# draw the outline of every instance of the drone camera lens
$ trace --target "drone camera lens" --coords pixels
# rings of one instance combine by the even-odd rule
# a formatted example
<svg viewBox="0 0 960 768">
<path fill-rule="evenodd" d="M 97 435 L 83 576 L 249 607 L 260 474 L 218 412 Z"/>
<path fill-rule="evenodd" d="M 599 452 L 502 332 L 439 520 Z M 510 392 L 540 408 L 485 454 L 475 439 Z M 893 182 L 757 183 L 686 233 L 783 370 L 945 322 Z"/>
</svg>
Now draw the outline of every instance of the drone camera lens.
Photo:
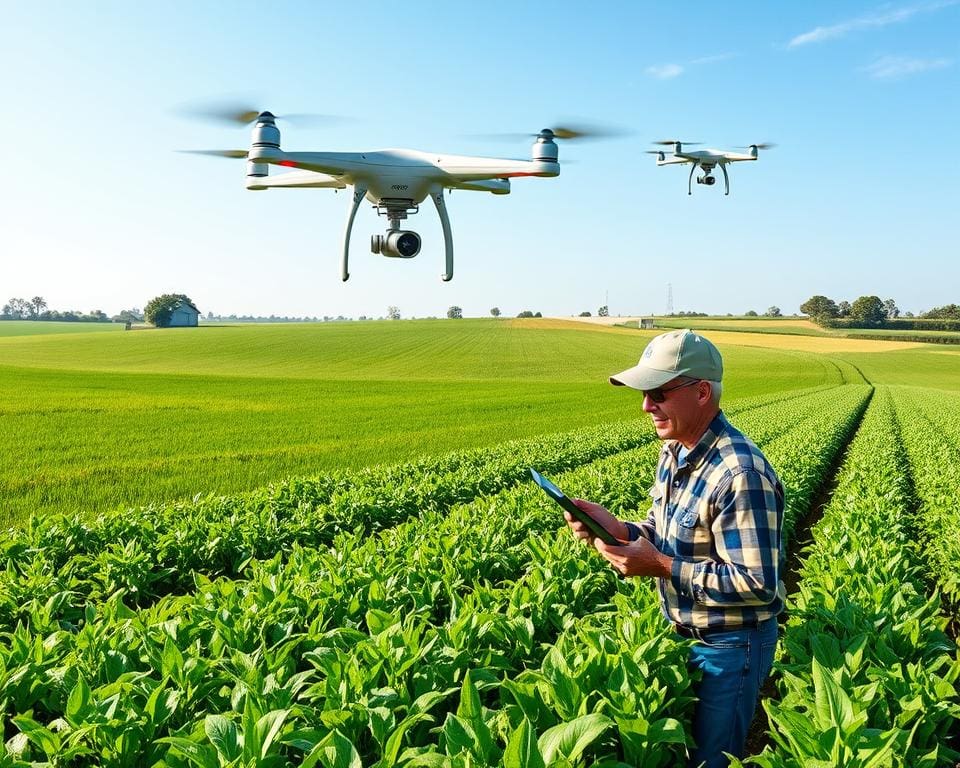
<svg viewBox="0 0 960 768">
<path fill-rule="evenodd" d="M 409 258 L 414 256 L 419 252 L 421 244 L 419 236 L 414 232 L 405 232 L 397 238 L 396 245 L 397 251 L 404 257 Z"/>
</svg>

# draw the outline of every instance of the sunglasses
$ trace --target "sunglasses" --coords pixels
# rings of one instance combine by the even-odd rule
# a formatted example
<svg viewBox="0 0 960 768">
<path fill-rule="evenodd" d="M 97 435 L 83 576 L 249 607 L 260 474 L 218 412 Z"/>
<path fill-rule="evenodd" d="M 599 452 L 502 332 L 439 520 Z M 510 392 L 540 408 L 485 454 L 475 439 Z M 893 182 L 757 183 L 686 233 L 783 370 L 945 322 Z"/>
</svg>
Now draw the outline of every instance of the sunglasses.
<svg viewBox="0 0 960 768">
<path fill-rule="evenodd" d="M 647 390 L 643 390 L 644 395 L 649 398 L 653 403 L 661 403 L 665 401 L 667 393 L 699 383 L 702 379 L 694 379 L 665 389 L 661 387 Z"/>
</svg>

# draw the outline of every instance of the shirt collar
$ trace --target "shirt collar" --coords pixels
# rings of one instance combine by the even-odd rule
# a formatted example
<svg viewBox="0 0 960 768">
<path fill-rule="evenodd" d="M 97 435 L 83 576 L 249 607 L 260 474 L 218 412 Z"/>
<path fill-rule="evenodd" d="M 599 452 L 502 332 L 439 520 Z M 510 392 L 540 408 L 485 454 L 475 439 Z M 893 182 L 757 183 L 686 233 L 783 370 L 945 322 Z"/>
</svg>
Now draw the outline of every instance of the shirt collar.
<svg viewBox="0 0 960 768">
<path fill-rule="evenodd" d="M 693 448 L 688 451 L 681 464 L 678 458 L 682 444 L 676 441 L 669 448 L 679 466 L 688 467 L 692 470 L 697 468 L 715 445 L 720 437 L 729 427 L 729 423 L 722 411 L 719 411 Z"/>
</svg>

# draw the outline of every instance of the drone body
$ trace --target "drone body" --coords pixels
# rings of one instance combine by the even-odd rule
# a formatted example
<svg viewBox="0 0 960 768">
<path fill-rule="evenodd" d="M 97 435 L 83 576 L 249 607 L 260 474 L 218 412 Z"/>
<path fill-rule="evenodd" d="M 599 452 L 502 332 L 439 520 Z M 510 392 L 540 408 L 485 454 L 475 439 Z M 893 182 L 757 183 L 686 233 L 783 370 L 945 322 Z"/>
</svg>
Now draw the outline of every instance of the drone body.
<svg viewBox="0 0 960 768">
<path fill-rule="evenodd" d="M 482 157 L 436 154 L 404 149 L 385 149 L 366 152 L 285 152 L 280 147 L 280 133 L 272 113 L 263 111 L 257 115 L 250 149 L 202 152 L 222 156 L 247 159 L 247 190 L 264 190 L 275 188 L 353 188 L 342 248 L 341 277 L 345 282 L 349 277 L 349 245 L 354 220 L 361 202 L 366 198 L 389 222 L 386 234 L 372 236 L 371 251 L 388 257 L 412 258 L 420 252 L 421 238 L 416 232 L 400 229 L 400 221 L 419 211 L 419 205 L 429 196 L 436 207 L 443 229 L 445 248 L 445 269 L 441 279 L 448 282 L 453 276 L 453 243 L 450 222 L 444 198 L 444 190 L 451 189 L 488 192 L 498 195 L 510 194 L 510 178 L 534 176 L 554 177 L 559 175 L 558 148 L 554 139 L 567 137 L 565 129 L 544 129 L 537 134 L 529 161 Z M 269 175 L 270 166 L 297 169 L 273 176 Z"/>
<path fill-rule="evenodd" d="M 684 142 L 670 139 L 653 143 L 666 146 L 673 145 L 675 150 L 671 153 L 666 150 L 649 150 L 648 154 L 655 154 L 657 166 L 690 163 L 691 168 L 688 180 L 688 195 L 692 194 L 692 181 L 694 173 L 699 167 L 704 173 L 697 178 L 697 183 L 712 187 L 717 179 L 711 175 L 715 167 L 719 166 L 723 174 L 725 182 L 725 195 L 729 195 L 729 177 L 726 167 L 729 163 L 745 161 L 754 161 L 758 159 L 758 150 L 772 148 L 773 144 L 753 144 L 746 147 L 747 153 L 713 149 L 691 151 L 682 149 Z"/>
</svg>

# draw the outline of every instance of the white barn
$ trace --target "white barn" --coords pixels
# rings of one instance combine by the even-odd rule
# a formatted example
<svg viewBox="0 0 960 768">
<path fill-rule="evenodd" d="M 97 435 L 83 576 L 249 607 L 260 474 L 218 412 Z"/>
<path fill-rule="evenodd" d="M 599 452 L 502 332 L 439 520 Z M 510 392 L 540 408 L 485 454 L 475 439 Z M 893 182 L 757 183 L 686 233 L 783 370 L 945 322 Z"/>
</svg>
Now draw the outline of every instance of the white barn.
<svg viewBox="0 0 960 768">
<path fill-rule="evenodd" d="M 181 301 L 172 309 L 168 327 L 198 327 L 199 311 L 192 303 Z"/>
</svg>

